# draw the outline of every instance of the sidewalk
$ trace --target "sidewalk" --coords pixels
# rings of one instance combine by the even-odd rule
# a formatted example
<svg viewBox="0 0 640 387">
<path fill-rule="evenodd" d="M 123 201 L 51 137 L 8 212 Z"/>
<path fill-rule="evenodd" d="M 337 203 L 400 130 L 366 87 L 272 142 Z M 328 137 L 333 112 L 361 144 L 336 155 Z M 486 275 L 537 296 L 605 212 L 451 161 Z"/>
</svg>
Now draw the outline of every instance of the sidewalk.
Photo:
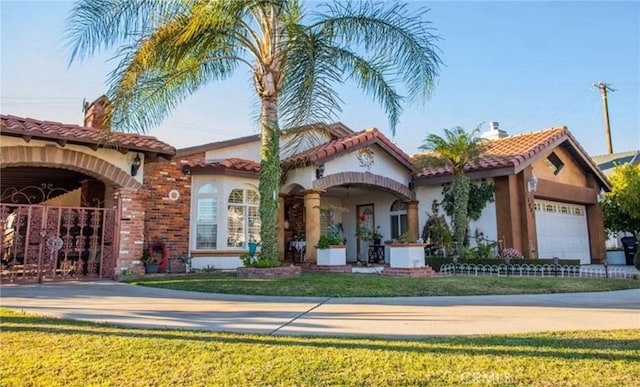
<svg viewBox="0 0 640 387">
<path fill-rule="evenodd" d="M 122 326 L 223 331 L 280 335 L 336 336 L 374 336 L 394 338 L 415 338 L 427 336 L 520 333 L 546 331 L 604 329 L 640 329 L 640 289 L 598 293 L 494 296 L 371 298 L 268 297 L 213 294 L 150 288 L 109 281 L 11 285 L 2 284 L 1 289 L 1 307 L 44 315 L 117 324 Z"/>
</svg>

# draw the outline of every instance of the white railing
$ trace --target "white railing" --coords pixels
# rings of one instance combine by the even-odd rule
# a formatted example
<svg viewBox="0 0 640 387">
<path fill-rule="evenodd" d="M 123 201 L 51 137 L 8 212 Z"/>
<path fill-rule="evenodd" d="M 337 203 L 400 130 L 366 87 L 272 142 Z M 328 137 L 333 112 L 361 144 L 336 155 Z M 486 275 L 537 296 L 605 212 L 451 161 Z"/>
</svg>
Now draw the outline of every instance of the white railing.
<svg viewBox="0 0 640 387">
<path fill-rule="evenodd" d="M 494 265 L 482 264 L 464 263 L 454 264 L 446 264 L 441 266 L 439 274 L 442 276 L 449 276 L 457 274 L 468 275 L 501 276 L 526 276 L 549 277 L 569 277 L 592 278 L 633 278 L 636 276 L 640 276 L 640 272 L 633 268 L 625 267 L 607 266 L 554 265 L 550 264 L 539 265 L 529 264 L 513 264 L 509 265 L 503 264 Z"/>
</svg>

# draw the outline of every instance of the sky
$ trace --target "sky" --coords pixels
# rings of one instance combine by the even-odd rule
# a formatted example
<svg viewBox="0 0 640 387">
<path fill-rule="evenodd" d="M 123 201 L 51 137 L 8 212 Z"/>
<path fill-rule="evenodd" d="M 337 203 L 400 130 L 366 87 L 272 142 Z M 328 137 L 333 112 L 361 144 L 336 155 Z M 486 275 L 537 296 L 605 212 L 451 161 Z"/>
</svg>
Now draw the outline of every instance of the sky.
<svg viewBox="0 0 640 387">
<path fill-rule="evenodd" d="M 604 81 L 616 90 L 607 94 L 614 153 L 640 149 L 640 1 L 570 1 L 566 2 L 534 1 L 410 2 L 410 7 L 428 7 L 427 19 L 431 21 L 441 39 L 438 43 L 443 66 L 431 99 L 425 104 L 406 105 L 395 135 L 390 132 L 387 118 L 380 107 L 353 85 L 347 84 L 340 90 L 344 105 L 338 119 L 354 131 L 376 127 L 409 154 L 414 154 L 428 133 L 442 134 L 442 129 L 458 126 L 470 130 L 481 124 L 481 129 L 486 130 L 490 121 L 496 121 L 510 135 L 565 125 L 591 156 L 607 153 L 601 94 L 592 84 Z M 73 3 L 62 1 L 18 1 L 0 0 L 0 113 L 73 124 L 83 124 L 82 101 L 92 101 L 105 93 L 107 76 L 115 66 L 108 53 L 102 53 L 68 67 L 69 57 L 64 38 L 64 29 Z M 158 127 L 147 132 L 178 148 L 225 140 L 258 132 L 255 120 L 257 101 L 248 73 L 238 71 L 231 80 L 211 84 L 187 99 Z"/>
</svg>

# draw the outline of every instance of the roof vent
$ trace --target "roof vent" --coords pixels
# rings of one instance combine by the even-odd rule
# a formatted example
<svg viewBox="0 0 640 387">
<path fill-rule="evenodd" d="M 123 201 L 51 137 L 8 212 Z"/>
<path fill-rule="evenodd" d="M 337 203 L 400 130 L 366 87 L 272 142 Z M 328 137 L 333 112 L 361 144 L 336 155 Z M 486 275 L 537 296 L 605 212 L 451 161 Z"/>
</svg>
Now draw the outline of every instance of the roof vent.
<svg viewBox="0 0 640 387">
<path fill-rule="evenodd" d="M 482 133 L 481 137 L 486 139 L 493 140 L 508 137 L 508 135 L 506 131 L 499 129 L 499 122 L 494 121 L 490 121 L 492 122 L 489 122 L 489 130 L 483 133 Z"/>
</svg>

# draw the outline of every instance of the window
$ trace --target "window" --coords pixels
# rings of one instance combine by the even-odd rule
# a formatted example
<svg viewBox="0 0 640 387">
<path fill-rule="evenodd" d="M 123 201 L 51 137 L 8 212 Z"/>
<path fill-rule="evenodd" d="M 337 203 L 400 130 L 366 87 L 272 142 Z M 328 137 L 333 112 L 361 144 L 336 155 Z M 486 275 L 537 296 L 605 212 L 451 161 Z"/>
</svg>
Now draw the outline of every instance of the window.
<svg viewBox="0 0 640 387">
<path fill-rule="evenodd" d="M 248 248 L 247 242 L 260 242 L 259 196 L 258 191 L 250 187 L 244 188 L 236 188 L 231 191 L 228 201 L 227 224 L 227 247 Z"/>
<path fill-rule="evenodd" d="M 551 170 L 553 170 L 554 175 L 558 175 L 564 166 L 564 164 L 557 155 L 553 152 L 546 158 L 545 163 Z"/>
<path fill-rule="evenodd" d="M 406 203 L 400 200 L 397 200 L 392 203 L 390 211 L 391 225 L 391 239 L 397 239 L 404 233 L 408 231 L 407 212 L 407 207 Z"/>
<path fill-rule="evenodd" d="M 201 185 L 198 190 L 196 196 L 196 249 L 215 249 L 217 246 L 217 189 L 213 184 L 208 183 Z"/>
</svg>

